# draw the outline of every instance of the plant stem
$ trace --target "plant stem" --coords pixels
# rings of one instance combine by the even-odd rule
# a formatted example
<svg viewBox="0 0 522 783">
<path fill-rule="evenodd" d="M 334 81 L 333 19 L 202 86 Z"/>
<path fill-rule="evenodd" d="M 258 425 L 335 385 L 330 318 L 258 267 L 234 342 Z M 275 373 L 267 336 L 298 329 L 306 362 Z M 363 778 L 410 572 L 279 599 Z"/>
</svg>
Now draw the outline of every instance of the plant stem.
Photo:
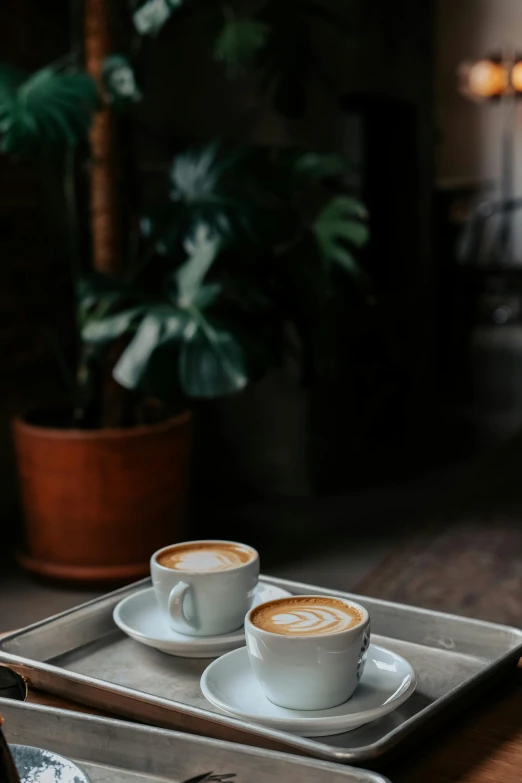
<svg viewBox="0 0 522 783">
<path fill-rule="evenodd" d="M 54 71 L 58 71 L 70 65 L 77 63 L 79 58 L 78 53 L 73 51 L 68 53 L 49 64 L 47 67 L 54 70 Z"/>
<path fill-rule="evenodd" d="M 65 155 L 63 177 L 63 204 L 65 228 L 69 254 L 71 277 L 73 288 L 74 303 L 75 349 L 77 363 L 75 377 L 72 384 L 72 392 L 74 407 L 73 419 L 75 423 L 81 423 L 85 413 L 85 399 L 81 405 L 80 388 L 86 385 L 85 377 L 87 370 L 85 365 L 83 347 L 81 337 L 81 328 L 77 297 L 78 286 L 82 273 L 82 267 L 78 244 L 78 224 L 76 208 L 75 167 L 75 150 L 68 150 Z"/>
<path fill-rule="evenodd" d="M 76 389 L 76 382 L 74 377 L 70 370 L 54 330 L 50 328 L 46 325 L 42 325 L 42 332 L 43 330 L 47 342 L 54 355 L 61 375 L 66 384 L 70 393 L 74 396 Z"/>
<path fill-rule="evenodd" d="M 63 159 L 42 157 L 41 163 L 42 169 L 42 178 L 45 183 L 50 207 L 59 226 L 62 239 L 66 248 L 74 284 L 76 288 L 76 283 L 81 271 L 77 244 L 76 227 L 74 173 L 74 151 L 67 152 Z M 76 385 L 56 333 L 50 327 L 44 327 L 45 338 L 54 355 L 61 374 L 74 396 Z M 78 339 L 78 327 L 76 326 L 77 341 Z"/>
<path fill-rule="evenodd" d="M 76 209 L 75 166 L 75 153 L 73 149 L 68 149 L 65 155 L 63 180 L 64 212 L 65 227 L 70 258 L 72 279 L 76 290 L 77 284 L 81 277 L 82 272 L 81 263 L 78 246 L 78 225 Z"/>
</svg>

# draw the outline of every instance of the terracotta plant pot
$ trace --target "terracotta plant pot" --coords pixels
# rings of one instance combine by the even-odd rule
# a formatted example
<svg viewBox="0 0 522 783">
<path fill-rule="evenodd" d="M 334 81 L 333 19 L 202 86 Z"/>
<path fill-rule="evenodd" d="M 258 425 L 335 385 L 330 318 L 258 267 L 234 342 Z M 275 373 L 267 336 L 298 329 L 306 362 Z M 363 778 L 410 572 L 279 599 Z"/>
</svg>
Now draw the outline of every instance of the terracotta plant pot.
<svg viewBox="0 0 522 783">
<path fill-rule="evenodd" d="M 60 429 L 34 425 L 21 418 L 14 420 L 13 428 L 26 530 L 26 548 L 19 560 L 28 570 L 43 576 L 80 583 L 126 582 L 147 575 L 149 555 L 164 545 L 186 538 L 186 518 L 189 456 L 191 436 L 190 414 L 186 413 L 157 425 L 123 429 L 87 431 Z"/>
</svg>

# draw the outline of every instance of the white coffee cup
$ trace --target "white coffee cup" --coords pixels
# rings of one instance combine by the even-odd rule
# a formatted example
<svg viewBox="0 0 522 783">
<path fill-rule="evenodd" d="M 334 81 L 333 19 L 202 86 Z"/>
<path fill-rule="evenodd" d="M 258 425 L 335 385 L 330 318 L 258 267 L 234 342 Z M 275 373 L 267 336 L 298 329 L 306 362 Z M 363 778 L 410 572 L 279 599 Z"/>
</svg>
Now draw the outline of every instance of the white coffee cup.
<svg viewBox="0 0 522 783">
<path fill-rule="evenodd" d="M 175 631 L 191 636 L 216 636 L 235 631 L 243 625 L 245 615 L 252 605 L 259 574 L 259 555 L 254 548 L 236 542 L 215 540 L 204 540 L 180 543 L 162 548 L 151 557 L 151 577 L 158 603 L 168 622 Z M 227 562 L 222 570 L 206 566 L 212 566 L 212 557 L 208 556 L 208 551 L 219 551 L 220 546 L 224 551 L 228 548 L 237 548 L 239 555 L 245 559 L 236 565 Z M 160 560 L 176 562 L 176 558 L 180 558 L 174 568 L 161 564 Z M 207 556 L 198 558 L 198 552 L 207 552 Z M 189 557 L 185 556 L 187 552 L 194 553 Z"/>
<path fill-rule="evenodd" d="M 357 603 L 344 599 L 334 599 L 359 612 L 360 621 L 345 630 L 332 633 L 315 632 L 311 635 L 276 633 L 254 625 L 251 616 L 265 607 L 281 605 L 282 614 L 289 600 L 285 598 L 263 604 L 250 610 L 245 621 L 246 642 L 252 669 L 266 696 L 272 703 L 285 708 L 299 710 L 314 710 L 327 709 L 343 703 L 351 697 L 362 675 L 366 659 L 370 636 L 370 618 L 366 609 Z M 293 598 L 324 599 L 324 596 L 296 596 Z"/>
</svg>

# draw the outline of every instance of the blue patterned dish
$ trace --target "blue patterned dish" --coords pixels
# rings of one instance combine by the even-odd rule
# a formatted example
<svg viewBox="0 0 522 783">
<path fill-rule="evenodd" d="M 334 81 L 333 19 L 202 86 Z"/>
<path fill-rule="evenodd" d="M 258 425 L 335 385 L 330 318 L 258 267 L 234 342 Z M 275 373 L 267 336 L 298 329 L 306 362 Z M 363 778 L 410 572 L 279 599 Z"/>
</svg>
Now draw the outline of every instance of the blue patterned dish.
<svg viewBox="0 0 522 783">
<path fill-rule="evenodd" d="M 9 747 L 22 783 L 90 783 L 89 778 L 73 763 L 67 759 L 53 752 L 33 747 L 15 744 L 10 744 Z"/>
</svg>

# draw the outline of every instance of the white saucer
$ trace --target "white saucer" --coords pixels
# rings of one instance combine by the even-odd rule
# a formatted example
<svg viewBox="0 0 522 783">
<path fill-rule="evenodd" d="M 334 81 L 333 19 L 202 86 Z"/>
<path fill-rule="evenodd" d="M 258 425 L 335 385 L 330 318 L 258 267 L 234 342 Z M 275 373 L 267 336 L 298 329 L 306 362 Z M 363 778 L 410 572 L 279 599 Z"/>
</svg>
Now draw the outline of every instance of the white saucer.
<svg viewBox="0 0 522 783">
<path fill-rule="evenodd" d="M 414 669 L 404 658 L 380 646 L 370 644 L 364 672 L 360 683 L 351 699 L 340 706 L 325 710 L 311 711 L 290 710 L 275 705 L 266 698 L 251 669 L 246 647 L 231 652 L 218 659 L 208 666 L 201 678 L 201 690 L 209 702 L 230 715 L 271 728 L 307 737 L 318 737 L 344 733 L 384 716 L 402 704 L 415 690 L 417 678 Z"/>
<path fill-rule="evenodd" d="M 152 587 L 130 595 L 118 603 L 113 612 L 114 623 L 126 634 L 137 641 L 166 653 L 180 657 L 199 658 L 212 658 L 245 645 L 245 637 L 243 628 L 226 635 L 210 637 L 195 637 L 182 634 L 171 629 L 160 610 Z M 252 606 L 275 599 L 290 596 L 289 592 L 278 587 L 266 584 L 260 581 L 257 587 Z"/>
</svg>

